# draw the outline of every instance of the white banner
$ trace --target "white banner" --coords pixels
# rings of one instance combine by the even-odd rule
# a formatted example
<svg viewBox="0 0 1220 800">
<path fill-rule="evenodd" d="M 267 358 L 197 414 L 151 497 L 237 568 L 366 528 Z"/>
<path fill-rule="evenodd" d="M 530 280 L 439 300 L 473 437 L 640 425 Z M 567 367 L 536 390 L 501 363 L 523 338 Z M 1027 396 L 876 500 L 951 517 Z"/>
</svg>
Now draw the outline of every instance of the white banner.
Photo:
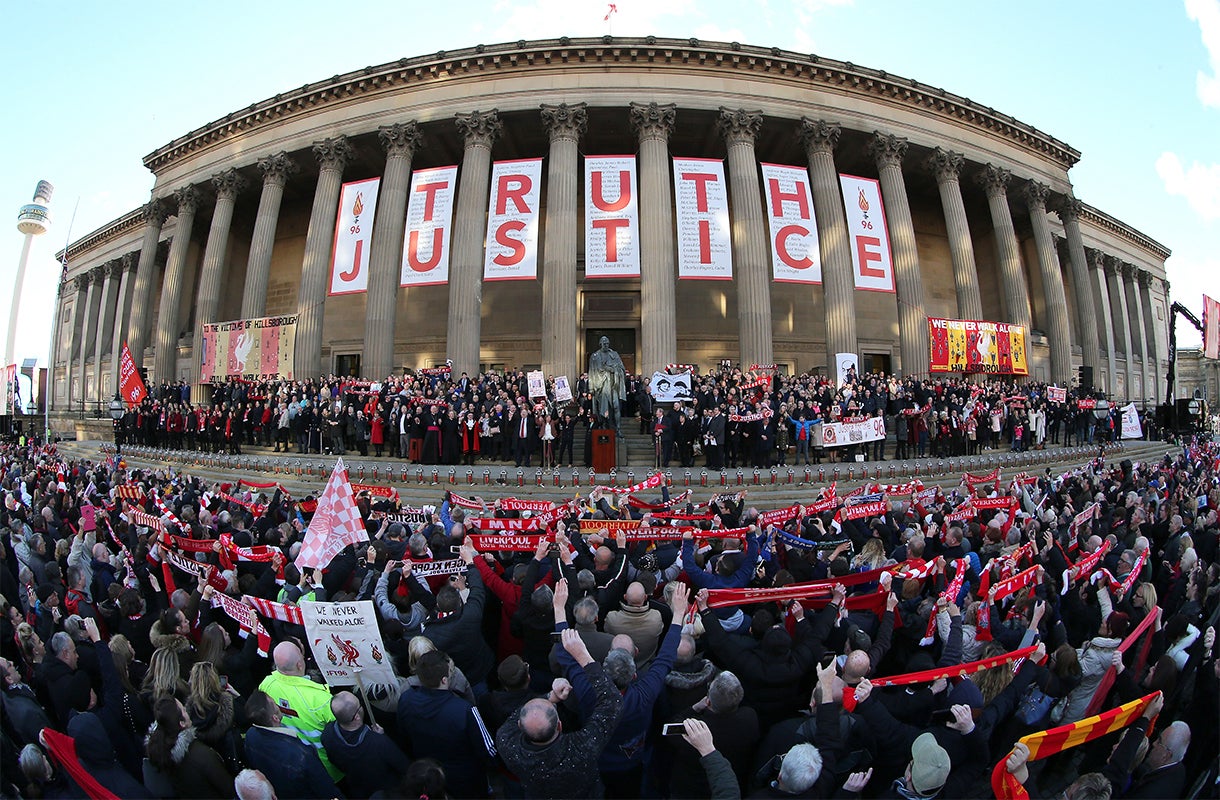
<svg viewBox="0 0 1220 800">
<path fill-rule="evenodd" d="M 1121 420 L 1121 439 L 1142 439 L 1143 435 L 1142 426 L 1139 417 L 1138 411 L 1134 402 L 1131 402 L 1121 410 L 1122 415 Z"/>
<path fill-rule="evenodd" d="M 540 370 L 536 371 L 531 371 L 527 372 L 528 392 L 530 398 L 541 397 L 545 398 L 546 394 L 544 373 Z"/>
<path fill-rule="evenodd" d="M 849 446 L 884 439 L 886 435 L 884 417 L 870 417 L 858 422 L 825 423 L 822 427 L 823 447 Z"/>
<path fill-rule="evenodd" d="M 372 601 L 336 602 L 322 602 L 302 601 L 300 606 L 308 640 L 316 662 L 329 686 L 349 686 L 355 684 L 358 671 L 364 686 L 396 684 L 397 680 L 380 634 Z"/>
<path fill-rule="evenodd" d="M 1066 402 L 1067 396 L 1067 392 L 1066 388 L 1052 386 L 1047 387 L 1048 399 L 1051 402 L 1057 402 L 1061 403 Z"/>
<path fill-rule="evenodd" d="M 400 282 L 402 286 L 416 286 L 443 284 L 448 282 L 449 256 L 453 208 L 456 189 L 457 166 L 447 166 L 413 171 L 406 221 Z"/>
<path fill-rule="evenodd" d="M 837 386 L 841 387 L 846 383 L 849 370 L 854 368 L 857 377 L 859 377 L 859 369 L 858 356 L 853 353 L 836 353 Z"/>
<path fill-rule="evenodd" d="M 822 283 L 819 243 L 807 168 L 764 163 L 761 166 L 765 187 L 765 199 L 770 231 L 770 244 L 773 267 L 773 279 L 778 282 Z"/>
<path fill-rule="evenodd" d="M 853 262 L 855 288 L 860 290 L 895 292 L 893 268 L 884 210 L 881 198 L 879 182 L 873 179 L 841 174 L 840 179 L 850 239 L 849 243 Z"/>
<path fill-rule="evenodd" d="M 585 278 L 609 278 L 640 277 L 640 263 L 637 177 L 635 156 L 589 156 L 585 159 Z"/>
<path fill-rule="evenodd" d="M 654 372 L 650 385 L 650 393 L 657 402 L 676 402 L 694 399 L 691 391 L 692 377 L 690 372 L 671 374 L 663 372 Z"/>
<path fill-rule="evenodd" d="M 494 162 L 492 170 L 485 249 L 484 280 L 529 280 L 537 277 L 537 248 L 542 158 Z"/>
<path fill-rule="evenodd" d="M 330 275 L 329 295 L 337 295 L 363 292 L 367 291 L 368 266 L 380 178 L 373 178 L 361 181 L 346 183 L 342 186 L 335 232 Z"/>
<path fill-rule="evenodd" d="M 573 397 L 570 385 L 566 376 L 561 375 L 556 377 L 555 382 L 555 399 L 559 402 L 571 402 Z"/>
<path fill-rule="evenodd" d="M 722 159 L 673 158 L 677 231 L 678 277 L 684 279 L 732 280 L 732 255 L 727 190 Z"/>
</svg>

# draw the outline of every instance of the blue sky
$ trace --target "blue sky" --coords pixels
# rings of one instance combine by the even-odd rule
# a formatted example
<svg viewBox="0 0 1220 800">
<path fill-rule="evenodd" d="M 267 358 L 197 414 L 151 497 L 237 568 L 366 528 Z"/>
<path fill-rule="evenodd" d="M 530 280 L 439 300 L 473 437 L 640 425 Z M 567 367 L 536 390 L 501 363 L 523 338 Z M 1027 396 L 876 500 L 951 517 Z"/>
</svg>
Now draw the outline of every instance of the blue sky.
<svg viewBox="0 0 1220 800">
<path fill-rule="evenodd" d="M 367 0 L 351 4 L 331 2 L 92 3 L 59 1 L 8 5 L 0 38 L 1 101 L 7 123 L 0 132 L 0 209 L 12 220 L 40 178 L 55 183 L 53 230 L 36 243 L 20 311 L 16 358 L 46 357 L 58 269 L 52 255 L 65 244 L 74 207 L 73 240 L 147 201 L 154 179 L 141 165 L 143 155 L 196 127 L 277 92 L 364 66 L 474 44 L 560 36 L 623 35 L 691 36 L 813 52 L 937 85 L 1017 117 L 1081 150 L 1083 158 L 1070 174 L 1078 196 L 1166 245 L 1174 252 L 1167 265 L 1174 297 L 1199 314 L 1202 292 L 1220 293 L 1220 0 L 972 0 L 754 0 L 618 0 L 609 24 L 605 0 L 468 0 L 459 4 Z M 11 222 L 0 229 L 0 283 L 8 300 L 22 241 Z M 1178 328 L 1182 346 L 1198 345 L 1199 337 L 1189 325 Z"/>
</svg>

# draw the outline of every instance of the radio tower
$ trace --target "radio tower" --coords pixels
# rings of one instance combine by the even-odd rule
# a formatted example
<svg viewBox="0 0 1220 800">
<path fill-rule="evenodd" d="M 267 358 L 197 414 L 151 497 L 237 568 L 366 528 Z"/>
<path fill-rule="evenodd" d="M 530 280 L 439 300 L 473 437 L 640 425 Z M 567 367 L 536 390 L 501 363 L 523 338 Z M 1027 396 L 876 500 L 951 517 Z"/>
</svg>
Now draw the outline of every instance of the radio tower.
<svg viewBox="0 0 1220 800">
<path fill-rule="evenodd" d="M 17 223 L 18 231 L 25 235 L 13 295 L 7 335 L 4 360 L 0 366 L 15 364 L 15 341 L 19 306 L 27 264 L 34 237 L 47 233 L 50 223 L 49 202 L 53 192 L 53 187 L 48 181 L 38 181 L 32 202 L 21 207 L 18 214 Z"/>
</svg>

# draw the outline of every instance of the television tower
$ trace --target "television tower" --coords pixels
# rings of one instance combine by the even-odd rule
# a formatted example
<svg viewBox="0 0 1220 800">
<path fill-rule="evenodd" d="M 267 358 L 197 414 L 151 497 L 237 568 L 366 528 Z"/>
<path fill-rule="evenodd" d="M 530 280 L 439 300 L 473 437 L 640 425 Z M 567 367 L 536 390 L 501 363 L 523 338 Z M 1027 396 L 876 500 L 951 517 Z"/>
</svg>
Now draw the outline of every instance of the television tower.
<svg viewBox="0 0 1220 800">
<path fill-rule="evenodd" d="M 17 223 L 18 231 L 25 235 L 14 288 L 7 336 L 4 360 L 0 366 L 15 364 L 15 342 L 18 313 L 26 269 L 34 237 L 47 233 L 50 223 L 49 202 L 53 192 L 53 187 L 48 181 L 40 180 L 37 185 L 32 202 L 21 207 L 18 214 Z"/>
</svg>

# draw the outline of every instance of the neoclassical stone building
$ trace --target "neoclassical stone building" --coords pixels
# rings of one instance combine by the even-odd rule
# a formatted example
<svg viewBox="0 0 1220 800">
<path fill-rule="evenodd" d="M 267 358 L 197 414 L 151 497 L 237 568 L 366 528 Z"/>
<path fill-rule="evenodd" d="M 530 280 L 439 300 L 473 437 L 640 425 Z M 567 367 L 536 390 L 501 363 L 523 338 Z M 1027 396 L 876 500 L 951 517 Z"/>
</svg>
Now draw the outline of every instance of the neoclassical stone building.
<svg viewBox="0 0 1220 800">
<path fill-rule="evenodd" d="M 198 378 L 200 329 L 205 322 L 298 314 L 294 374 L 358 373 L 367 379 L 452 360 L 459 371 L 539 365 L 550 374 L 578 375 L 601 334 L 609 336 L 631 370 L 647 373 L 668 363 L 776 363 L 790 370 L 825 368 L 836 352 L 858 352 L 862 366 L 920 375 L 929 368 L 927 316 L 1025 324 L 1031 378 L 1070 384 L 1079 365 L 1094 367 L 1095 382 L 1120 399 L 1156 401 L 1167 354 L 1167 248 L 1073 195 L 1069 172 L 1081 154 L 1055 138 L 999 111 L 918 81 L 811 55 L 730 43 L 605 37 L 508 43 L 404 59 L 318 81 L 230 113 L 159 148 L 143 160 L 157 178 L 150 202 L 69 245 L 54 334 L 54 405 L 61 411 L 114 396 L 121 344 L 126 341 L 152 381 Z M 677 279 L 673 157 L 724 159 L 730 212 L 732 281 Z M 586 277 L 584 157 L 609 154 L 634 157 L 639 181 L 639 278 Z M 484 283 L 484 241 L 493 161 L 543 158 L 536 279 Z M 821 285 L 774 282 L 760 163 L 800 166 L 808 171 L 822 273 Z M 400 287 L 404 227 L 413 170 L 458 167 L 447 284 Z M 878 179 L 888 225 L 894 292 L 856 290 L 839 174 Z M 365 293 L 327 294 L 341 184 L 380 178 Z"/>
</svg>

